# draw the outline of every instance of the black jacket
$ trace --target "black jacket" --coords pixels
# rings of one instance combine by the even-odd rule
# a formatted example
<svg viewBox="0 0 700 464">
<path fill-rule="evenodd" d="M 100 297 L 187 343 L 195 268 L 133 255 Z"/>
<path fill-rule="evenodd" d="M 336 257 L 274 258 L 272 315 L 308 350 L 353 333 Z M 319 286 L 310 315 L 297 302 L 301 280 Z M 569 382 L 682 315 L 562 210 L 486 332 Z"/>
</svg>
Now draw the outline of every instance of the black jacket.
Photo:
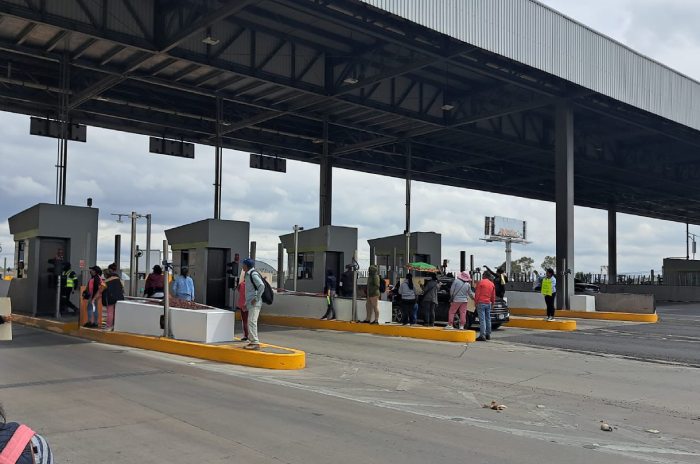
<svg viewBox="0 0 700 464">
<path fill-rule="evenodd" d="M 124 300 L 124 290 L 123 285 L 120 279 L 116 276 L 113 276 L 106 279 L 105 283 L 107 287 L 104 291 L 102 295 L 103 300 L 103 304 L 108 305 L 112 305 L 119 301 Z"/>
<path fill-rule="evenodd" d="M 333 275 L 326 276 L 326 277 L 324 289 L 324 293 L 326 293 L 330 290 L 331 294 L 335 293 L 336 292 L 337 282 L 336 277 Z"/>
</svg>

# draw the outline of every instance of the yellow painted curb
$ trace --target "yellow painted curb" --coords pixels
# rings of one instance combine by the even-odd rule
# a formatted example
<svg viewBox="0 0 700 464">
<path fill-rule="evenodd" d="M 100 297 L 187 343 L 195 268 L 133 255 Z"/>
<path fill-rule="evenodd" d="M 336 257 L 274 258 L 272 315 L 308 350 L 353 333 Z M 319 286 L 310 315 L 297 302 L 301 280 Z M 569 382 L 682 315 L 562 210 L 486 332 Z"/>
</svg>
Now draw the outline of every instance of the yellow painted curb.
<svg viewBox="0 0 700 464">
<path fill-rule="evenodd" d="M 359 333 L 365 333 L 388 336 L 452 342 L 468 343 L 475 342 L 476 336 L 473 330 L 446 330 L 441 327 L 405 326 L 390 324 L 381 324 L 375 325 L 344 321 L 324 321 L 317 319 L 299 317 L 264 315 L 260 315 L 260 321 L 272 325 L 352 332 Z"/>
<path fill-rule="evenodd" d="M 285 353 L 272 353 L 264 351 L 252 351 L 229 345 L 210 345 L 192 342 L 116 332 L 105 332 L 95 329 L 87 329 L 79 328 L 76 323 L 64 323 L 14 314 L 14 322 L 33 327 L 108 344 L 125 346 L 197 358 L 226 363 L 260 368 L 282 370 L 296 370 L 305 368 L 305 353 L 299 350 L 271 345 L 261 344 L 262 349 L 271 348 L 283 351 Z"/>
<path fill-rule="evenodd" d="M 658 314 L 619 313 L 617 312 L 591 312 L 567 310 L 559 310 L 556 314 L 563 317 L 587 319 L 612 320 L 621 321 L 654 323 L 658 322 Z M 543 309 L 521 308 L 509 308 L 512 315 L 529 316 L 540 316 L 544 317 L 547 312 Z"/>
<path fill-rule="evenodd" d="M 511 317 L 509 322 L 504 324 L 508 327 L 524 328 L 533 329 L 567 331 L 575 331 L 577 328 L 577 323 L 573 320 L 562 320 L 546 321 L 538 319 L 526 318 Z"/>
</svg>

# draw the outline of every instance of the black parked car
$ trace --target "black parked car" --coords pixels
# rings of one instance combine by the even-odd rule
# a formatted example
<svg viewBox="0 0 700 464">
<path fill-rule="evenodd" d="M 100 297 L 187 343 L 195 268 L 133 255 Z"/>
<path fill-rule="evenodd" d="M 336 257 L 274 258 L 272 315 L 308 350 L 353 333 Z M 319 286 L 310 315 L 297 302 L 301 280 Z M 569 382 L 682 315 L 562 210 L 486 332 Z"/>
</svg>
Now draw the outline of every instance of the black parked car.
<svg viewBox="0 0 700 464">
<path fill-rule="evenodd" d="M 437 322 L 447 322 L 450 304 L 449 301 L 450 296 L 449 291 L 454 280 L 454 277 L 448 276 L 439 276 L 440 288 L 438 294 L 438 304 L 435 317 Z M 510 314 L 507 304 L 504 300 L 497 298 L 491 312 L 492 329 L 496 331 L 503 323 L 510 321 Z M 398 299 L 395 298 L 393 304 L 393 317 L 396 322 L 401 321 L 401 310 Z M 476 312 L 467 312 L 467 328 L 474 325 L 478 326 L 479 321 Z M 423 315 L 421 310 L 418 310 L 418 322 L 422 322 Z M 456 314 L 454 326 L 458 327 L 459 322 L 458 320 L 460 315 Z"/>
<path fill-rule="evenodd" d="M 600 293 L 600 287 L 595 284 L 585 282 L 579 279 L 574 279 L 575 287 L 575 294 L 595 294 Z"/>
</svg>

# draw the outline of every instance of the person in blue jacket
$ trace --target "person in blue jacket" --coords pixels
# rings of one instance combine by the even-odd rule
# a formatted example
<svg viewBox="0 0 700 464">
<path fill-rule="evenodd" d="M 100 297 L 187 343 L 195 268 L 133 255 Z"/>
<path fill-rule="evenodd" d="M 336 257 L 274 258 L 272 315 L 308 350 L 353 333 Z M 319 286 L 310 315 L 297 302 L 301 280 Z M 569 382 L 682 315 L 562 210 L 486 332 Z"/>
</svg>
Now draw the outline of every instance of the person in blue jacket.
<svg viewBox="0 0 700 464">
<path fill-rule="evenodd" d="M 192 278 L 188 276 L 189 271 L 187 267 L 182 267 L 180 274 L 175 279 L 172 285 L 172 292 L 174 297 L 187 301 L 194 301 L 195 293 L 194 284 Z"/>
</svg>

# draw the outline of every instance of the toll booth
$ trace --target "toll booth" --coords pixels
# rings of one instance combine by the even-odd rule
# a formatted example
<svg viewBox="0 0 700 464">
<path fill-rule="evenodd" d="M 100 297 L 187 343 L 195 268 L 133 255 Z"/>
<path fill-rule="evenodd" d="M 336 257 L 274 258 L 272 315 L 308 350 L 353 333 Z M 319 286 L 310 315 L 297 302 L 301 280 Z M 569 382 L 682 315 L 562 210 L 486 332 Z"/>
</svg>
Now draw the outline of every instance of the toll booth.
<svg viewBox="0 0 700 464">
<path fill-rule="evenodd" d="M 249 222 L 207 219 L 171 229 L 165 231 L 172 253 L 173 270 L 177 276 L 182 267 L 188 267 L 190 276 L 193 280 L 195 289 L 195 301 L 204 304 L 218 308 L 223 308 L 231 304 L 231 297 L 228 286 L 227 263 L 232 262 L 238 253 L 241 261 L 248 255 L 250 228 Z"/>
<path fill-rule="evenodd" d="M 358 232 L 356 228 L 336 226 L 325 226 L 317 228 L 298 231 L 297 255 L 295 260 L 295 233 L 280 236 L 280 240 L 283 246 L 287 251 L 289 271 L 284 286 L 288 291 L 293 289 L 294 276 L 295 268 L 297 275 L 297 291 L 319 293 L 323 291 L 327 269 L 332 270 L 338 279 L 346 265 L 350 265 L 358 244 Z"/>
<path fill-rule="evenodd" d="M 403 234 L 367 240 L 370 247 L 370 261 L 378 266 L 380 277 L 389 278 L 393 281 L 404 276 L 406 262 L 405 258 L 406 242 L 406 236 Z M 424 262 L 438 267 L 442 265 L 441 254 L 441 234 L 433 232 L 412 232 L 409 237 L 410 241 L 409 248 L 410 253 L 408 262 Z"/>
<path fill-rule="evenodd" d="M 63 263 L 68 261 L 83 283 L 88 281 L 88 268 L 96 264 L 99 210 L 95 208 L 60 205 L 41 203 L 8 218 L 10 233 L 14 236 L 15 246 L 14 265 L 18 275 L 11 281 L 9 290 L 13 311 L 36 316 L 54 316 L 56 312 L 58 274 L 62 272 Z M 79 305 L 79 290 L 71 295 L 72 304 Z"/>
</svg>

